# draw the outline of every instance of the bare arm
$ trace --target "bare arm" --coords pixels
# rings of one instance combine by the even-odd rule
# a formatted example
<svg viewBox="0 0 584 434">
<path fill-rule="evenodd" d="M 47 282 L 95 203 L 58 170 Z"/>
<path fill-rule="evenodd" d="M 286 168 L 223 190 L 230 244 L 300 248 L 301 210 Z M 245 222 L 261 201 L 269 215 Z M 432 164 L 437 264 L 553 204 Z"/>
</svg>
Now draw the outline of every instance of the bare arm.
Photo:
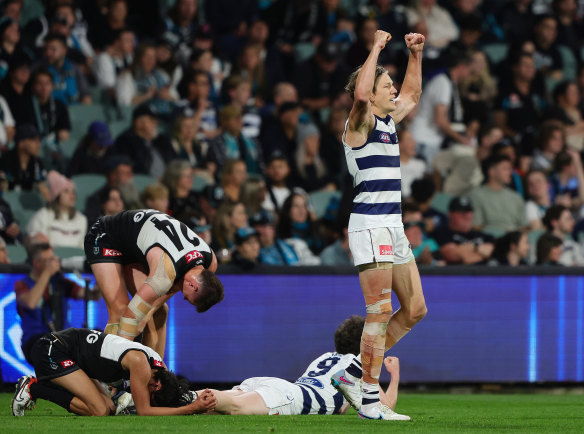
<svg viewBox="0 0 584 434">
<path fill-rule="evenodd" d="M 55 258 L 48 262 L 40 276 L 31 290 L 18 296 L 17 301 L 19 305 L 29 309 L 35 309 L 38 305 L 52 276 L 60 269 L 59 259 Z"/>
<path fill-rule="evenodd" d="M 349 117 L 348 127 L 346 135 L 346 142 L 349 146 L 354 147 L 362 146 L 366 141 L 369 134 L 374 124 L 375 119 L 371 111 L 371 97 L 375 84 L 377 62 L 380 52 L 391 38 L 390 34 L 379 29 L 375 34 L 375 38 L 373 47 L 361 69 L 357 77 L 354 93 L 354 102 Z"/>
<path fill-rule="evenodd" d="M 457 142 L 463 144 L 468 144 L 470 143 L 468 139 L 454 130 L 448 117 L 448 107 L 442 104 L 437 104 L 434 110 L 434 121 L 442 133 L 451 138 Z"/>
<path fill-rule="evenodd" d="M 381 403 L 387 406 L 393 410 L 395 410 L 398 398 L 398 391 L 400 376 L 399 359 L 396 357 L 389 356 L 384 359 L 384 364 L 387 371 L 390 375 L 390 382 L 388 387 L 385 392 L 379 386 L 380 392 L 380 399 Z"/>
<path fill-rule="evenodd" d="M 396 105 L 396 110 L 390 114 L 396 124 L 405 118 L 415 107 L 418 103 L 422 92 L 422 52 L 425 40 L 423 35 L 416 33 L 410 33 L 405 36 L 406 46 L 409 48 L 410 52 L 405 78 L 399 96 L 395 101 Z"/>
</svg>

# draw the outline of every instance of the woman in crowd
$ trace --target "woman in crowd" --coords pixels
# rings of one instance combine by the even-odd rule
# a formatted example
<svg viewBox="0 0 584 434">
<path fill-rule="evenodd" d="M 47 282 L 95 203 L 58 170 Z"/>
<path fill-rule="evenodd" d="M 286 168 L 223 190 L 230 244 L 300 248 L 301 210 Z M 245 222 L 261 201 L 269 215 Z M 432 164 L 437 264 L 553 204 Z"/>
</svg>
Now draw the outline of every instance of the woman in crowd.
<svg viewBox="0 0 584 434">
<path fill-rule="evenodd" d="M 197 193 L 192 190 L 193 178 L 194 180 L 193 170 L 189 162 L 182 160 L 175 160 L 169 163 L 161 179 L 161 183 L 169 190 L 169 198 L 168 213 L 174 216 L 177 216 L 189 210 L 199 210 L 199 202 Z"/>
<path fill-rule="evenodd" d="M 248 217 L 242 202 L 236 202 L 224 201 L 219 207 L 214 217 L 212 228 L 212 234 L 213 242 L 211 247 L 217 253 L 217 257 L 221 262 L 225 262 L 230 259 L 231 251 L 235 245 L 235 234 L 237 230 L 248 226 Z"/>
<path fill-rule="evenodd" d="M 320 190 L 336 190 L 335 184 L 319 154 L 320 142 L 320 133 L 317 127 L 313 123 L 299 128 L 297 136 L 297 149 L 295 154 L 294 177 L 293 183 L 308 192 Z"/>
<path fill-rule="evenodd" d="M 527 232 L 515 231 L 507 233 L 496 240 L 494 250 L 491 256 L 492 260 L 489 264 L 496 265 L 501 265 L 514 267 L 528 264 L 528 260 L 530 248 Z"/>
</svg>

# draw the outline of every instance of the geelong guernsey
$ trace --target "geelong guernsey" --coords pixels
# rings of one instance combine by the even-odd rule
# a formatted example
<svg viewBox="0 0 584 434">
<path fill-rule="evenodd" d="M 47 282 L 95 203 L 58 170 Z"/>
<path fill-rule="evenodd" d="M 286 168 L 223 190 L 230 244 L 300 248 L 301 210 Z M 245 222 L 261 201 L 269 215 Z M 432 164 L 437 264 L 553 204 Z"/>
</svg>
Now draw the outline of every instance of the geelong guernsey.
<svg viewBox="0 0 584 434">
<path fill-rule="evenodd" d="M 394 121 L 389 114 L 385 118 L 375 117 L 375 125 L 364 145 L 352 148 L 344 142 L 348 124 L 347 120 L 342 138 L 349 172 L 352 176 L 355 196 L 349 222 L 348 231 L 352 232 L 383 227 L 403 227 L 401 212 L 401 181 L 399 147 Z"/>
</svg>

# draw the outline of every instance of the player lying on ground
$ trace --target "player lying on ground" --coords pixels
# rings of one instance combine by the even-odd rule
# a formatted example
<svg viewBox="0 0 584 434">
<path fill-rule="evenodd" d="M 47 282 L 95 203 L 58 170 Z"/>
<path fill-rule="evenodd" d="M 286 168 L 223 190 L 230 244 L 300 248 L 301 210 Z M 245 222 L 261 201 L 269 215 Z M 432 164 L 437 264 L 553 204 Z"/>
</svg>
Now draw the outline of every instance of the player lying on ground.
<svg viewBox="0 0 584 434">
<path fill-rule="evenodd" d="M 177 415 L 207 412 L 214 409 L 216 400 L 210 390 L 201 391 L 196 400 L 184 406 L 192 398 L 183 396 L 183 388 L 175 375 L 168 371 L 160 355 L 150 348 L 117 336 L 93 330 L 71 328 L 60 332 L 49 333 L 43 336 L 33 345 L 31 356 L 37 377 L 27 376 L 19 378 L 12 404 L 12 412 L 14 416 L 24 416 L 25 409 L 32 409 L 39 398 L 51 401 L 71 412 L 80 415 L 104 416 L 113 414 L 115 408 L 111 398 L 99 382 L 115 382 L 121 379 L 130 379 L 131 390 L 138 415 Z"/>
<path fill-rule="evenodd" d="M 85 253 L 107 306 L 109 317 L 105 332 L 115 334 L 133 340 L 147 324 L 142 342 L 164 356 L 166 336 L 167 300 L 178 291 L 182 291 L 184 298 L 196 307 L 198 312 L 204 312 L 223 299 L 224 292 L 222 284 L 214 274 L 217 268 L 217 259 L 208 245 L 183 223 L 163 213 L 153 210 L 125 211 L 113 216 L 102 217 L 95 222 L 85 238 Z M 129 300 L 128 291 L 132 292 L 133 298 Z"/>
</svg>

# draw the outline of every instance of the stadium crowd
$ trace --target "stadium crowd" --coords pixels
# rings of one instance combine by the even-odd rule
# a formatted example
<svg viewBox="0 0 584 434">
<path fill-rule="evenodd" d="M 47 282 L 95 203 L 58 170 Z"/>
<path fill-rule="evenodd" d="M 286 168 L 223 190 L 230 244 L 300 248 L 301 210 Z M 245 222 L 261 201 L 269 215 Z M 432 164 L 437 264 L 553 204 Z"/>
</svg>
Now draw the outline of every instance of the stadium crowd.
<svg viewBox="0 0 584 434">
<path fill-rule="evenodd" d="M 0 2 L 0 179 L 4 193 L 0 203 L 1 251 L 48 242 L 55 247 L 82 248 L 84 235 L 97 217 L 143 207 L 163 211 L 186 223 L 213 248 L 220 262 L 241 271 L 251 271 L 258 265 L 352 265 L 346 229 L 354 194 L 341 139 L 352 102 L 344 88 L 351 71 L 364 62 L 378 28 L 394 35 L 379 58 L 399 88 L 405 73 L 408 53 L 402 38 L 409 31 L 425 34 L 423 93 L 417 111 L 399 126 L 403 222 L 419 265 L 477 264 L 517 266 L 531 264 L 584 265 L 584 62 L 584 0 L 289 0 L 48 0 L 42 1 L 4 0 Z M 22 212 L 24 196 L 36 194 L 42 206 L 33 213 Z"/>
</svg>

